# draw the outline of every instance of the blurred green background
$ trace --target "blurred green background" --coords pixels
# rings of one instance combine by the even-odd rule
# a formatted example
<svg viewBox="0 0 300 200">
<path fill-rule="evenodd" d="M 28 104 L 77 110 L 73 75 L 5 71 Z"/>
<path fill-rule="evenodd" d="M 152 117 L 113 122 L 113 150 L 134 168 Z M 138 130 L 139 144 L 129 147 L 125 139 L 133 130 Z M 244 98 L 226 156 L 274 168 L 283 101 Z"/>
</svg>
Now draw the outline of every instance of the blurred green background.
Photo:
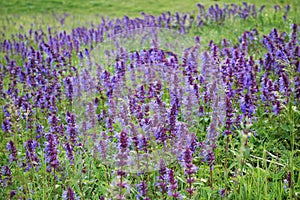
<svg viewBox="0 0 300 200">
<path fill-rule="evenodd" d="M 82 14 L 87 15 L 96 14 L 113 17 L 120 17 L 127 15 L 132 17 L 139 16 L 142 11 L 144 11 L 149 14 L 157 15 L 167 11 L 176 12 L 174 11 L 185 12 L 191 12 L 197 10 L 196 4 L 200 3 L 206 6 L 212 5 L 217 3 L 219 4 L 228 3 L 241 3 L 244 1 L 234 0 L 207 0 L 203 1 L 195 0 L 128 0 L 124 1 L 118 0 L 7 0 L 0 0 L 0 15 L 22 14 L 31 15 L 42 14 L 54 12 L 57 13 Z M 300 7 L 300 0 L 248 0 L 247 3 L 252 3 L 259 6 L 263 4 L 268 8 L 272 7 L 275 4 L 283 5 L 290 4 L 295 6 L 293 7 Z"/>
</svg>

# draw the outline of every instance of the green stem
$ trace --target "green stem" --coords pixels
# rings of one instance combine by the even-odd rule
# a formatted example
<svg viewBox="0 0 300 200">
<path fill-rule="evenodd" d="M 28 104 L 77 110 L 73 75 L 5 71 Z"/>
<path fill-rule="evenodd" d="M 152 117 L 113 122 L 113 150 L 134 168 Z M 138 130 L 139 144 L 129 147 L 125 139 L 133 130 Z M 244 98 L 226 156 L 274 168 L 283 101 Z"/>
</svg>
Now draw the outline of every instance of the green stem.
<svg viewBox="0 0 300 200">
<path fill-rule="evenodd" d="M 209 184 L 210 187 L 213 188 L 213 183 L 212 185 L 213 177 L 213 170 L 211 165 L 210 167 L 210 171 Z"/>
<path fill-rule="evenodd" d="M 226 153 L 225 162 L 225 196 L 227 196 L 226 193 L 227 193 L 228 183 L 228 159 L 229 143 L 229 137 L 227 134 L 226 139 L 226 144 L 225 155 Z"/>
<path fill-rule="evenodd" d="M 292 200 L 295 193 L 294 180 L 294 151 L 295 139 L 294 122 L 294 113 L 295 112 L 291 111 L 292 112 L 291 114 L 292 118 L 291 123 L 292 128 L 291 131 L 292 129 L 291 138 L 291 147 L 290 164 L 291 179 L 290 186 L 290 197 Z M 291 109 L 292 111 L 292 108 Z"/>
</svg>

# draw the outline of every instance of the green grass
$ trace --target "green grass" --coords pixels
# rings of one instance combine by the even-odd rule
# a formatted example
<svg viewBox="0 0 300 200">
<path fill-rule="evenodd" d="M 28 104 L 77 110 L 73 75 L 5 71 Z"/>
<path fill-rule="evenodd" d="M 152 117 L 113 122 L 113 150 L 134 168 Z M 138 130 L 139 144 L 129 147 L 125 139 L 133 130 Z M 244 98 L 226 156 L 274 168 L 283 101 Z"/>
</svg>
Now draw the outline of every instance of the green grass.
<svg viewBox="0 0 300 200">
<path fill-rule="evenodd" d="M 140 0 L 108 0 L 110 1 L 102 0 L 51 0 L 53 1 L 45 0 L 13 0 L 9 1 L 0 1 L 0 15 L 5 15 L 17 14 L 24 15 L 34 15 L 54 12 L 57 13 L 66 13 L 80 15 L 98 14 L 103 16 L 120 17 L 127 15 L 133 17 L 139 16 L 143 11 L 149 14 L 157 15 L 167 11 L 176 12 L 191 12 L 197 10 L 196 5 L 198 3 L 208 6 L 218 3 L 219 4 L 228 3 L 226 4 L 235 3 L 240 3 L 244 1 L 236 0 L 207 0 L 203 1 L 191 0 L 184 1 L 180 0 L 146 0 L 148 1 Z M 265 4 L 268 8 L 276 4 L 282 5 L 291 4 L 298 6 L 300 5 L 299 1 L 295 0 L 268 0 L 264 1 L 256 0 L 248 0 L 247 3 L 252 3 L 259 6 Z"/>
</svg>

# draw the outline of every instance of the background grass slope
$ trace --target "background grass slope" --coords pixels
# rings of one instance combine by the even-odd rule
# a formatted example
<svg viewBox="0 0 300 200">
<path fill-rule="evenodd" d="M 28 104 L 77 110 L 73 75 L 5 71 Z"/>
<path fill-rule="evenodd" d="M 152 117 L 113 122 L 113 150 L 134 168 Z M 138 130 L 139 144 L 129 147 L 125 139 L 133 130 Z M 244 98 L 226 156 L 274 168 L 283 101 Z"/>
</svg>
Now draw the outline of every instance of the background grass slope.
<svg viewBox="0 0 300 200">
<path fill-rule="evenodd" d="M 228 3 L 226 4 L 235 3 L 240 3 L 244 1 L 236 0 L 204 0 L 206 1 L 188 0 L 184 1 L 180 0 L 128 0 L 124 1 L 116 0 L 85 0 L 87 1 L 79 0 L 32 0 L 16 0 L 6 1 L 0 1 L 0 15 L 8 15 L 15 14 L 26 15 L 39 14 L 53 12 L 59 13 L 82 14 L 86 15 L 95 14 L 99 14 L 104 16 L 119 17 L 126 15 L 133 17 L 139 16 L 142 11 L 146 12 L 149 14 L 157 15 L 167 11 L 176 12 L 190 12 L 197 9 L 196 4 L 199 3 L 208 6 L 218 3 L 219 4 Z M 269 8 L 276 4 L 283 5 L 290 4 L 294 7 L 300 7 L 300 2 L 297 0 L 267 0 L 263 1 L 257 0 L 248 0 L 247 3 L 251 3 L 259 6 L 263 4 Z"/>
</svg>

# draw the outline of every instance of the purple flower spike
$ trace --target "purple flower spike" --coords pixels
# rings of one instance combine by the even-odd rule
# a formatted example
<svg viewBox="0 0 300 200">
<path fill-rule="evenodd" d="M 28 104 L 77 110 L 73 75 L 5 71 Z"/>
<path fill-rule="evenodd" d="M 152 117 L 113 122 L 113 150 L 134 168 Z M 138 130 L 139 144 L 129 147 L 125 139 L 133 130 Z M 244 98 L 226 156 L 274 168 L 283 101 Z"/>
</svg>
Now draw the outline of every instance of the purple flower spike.
<svg viewBox="0 0 300 200">
<path fill-rule="evenodd" d="M 160 188 L 159 189 L 161 192 L 163 196 L 163 198 L 167 191 L 167 168 L 165 163 L 163 159 L 161 159 L 160 162 L 159 176 L 159 180 L 156 185 Z"/>
<path fill-rule="evenodd" d="M 12 163 L 14 161 L 18 162 L 17 161 L 17 151 L 15 145 L 13 141 L 11 141 L 7 143 L 7 148 L 10 152 L 10 158 L 9 162 Z"/>
<path fill-rule="evenodd" d="M 46 163 L 48 163 L 47 170 L 49 172 L 53 171 L 52 170 L 52 169 L 57 170 L 59 166 L 58 154 L 57 145 L 57 139 L 56 135 L 49 133 L 46 136 L 47 142 L 45 142 L 45 155 Z"/>
<path fill-rule="evenodd" d="M 78 135 L 78 130 L 76 122 L 76 116 L 70 112 L 68 111 L 67 110 L 66 118 L 67 124 L 68 122 L 67 129 L 67 134 L 68 138 L 73 146 L 77 145 Z"/>
<path fill-rule="evenodd" d="M 232 101 L 231 96 L 230 98 L 227 94 L 226 97 L 226 129 L 224 133 L 226 135 L 232 134 L 231 129 L 233 122 L 233 116 Z"/>
<path fill-rule="evenodd" d="M 170 169 L 168 171 L 168 178 L 170 185 L 168 192 L 168 196 L 170 196 L 174 198 L 175 199 L 180 199 L 181 197 L 180 193 L 176 191 L 178 188 L 178 182 L 175 178 L 174 174 L 174 170 Z"/>
<path fill-rule="evenodd" d="M 38 170 L 39 162 L 39 160 L 35 151 L 37 147 L 38 144 L 37 141 L 33 140 L 28 140 L 24 145 L 24 147 L 26 151 L 27 167 L 26 166 L 25 171 L 27 171 L 32 167 L 36 167 L 36 171 Z"/>
<path fill-rule="evenodd" d="M 2 124 L 2 128 L 3 132 L 7 133 L 11 132 L 11 123 L 9 119 L 4 119 L 6 120 L 3 120 Z"/>
<path fill-rule="evenodd" d="M 65 200 L 79 200 L 79 199 L 76 195 L 74 191 L 73 192 L 72 188 L 68 186 L 68 189 L 67 190 L 63 192 L 62 199 Z"/>
<path fill-rule="evenodd" d="M 70 160 L 70 164 L 73 164 L 74 159 L 73 148 L 70 144 L 71 143 L 67 142 L 64 144 L 64 150 L 65 148 L 67 158 Z"/>
<path fill-rule="evenodd" d="M 291 185 L 291 172 L 289 171 L 287 175 L 287 180 L 288 186 L 290 189 Z"/>
<path fill-rule="evenodd" d="M 4 167 L 3 165 L 0 173 L 0 185 L 2 185 L 3 183 L 4 187 L 8 187 L 6 186 L 12 185 L 12 173 L 9 167 L 10 166 L 5 165 Z"/>
<path fill-rule="evenodd" d="M 147 196 L 147 183 L 145 181 L 141 181 L 141 183 L 136 185 L 136 187 L 139 193 L 137 196 L 137 198 L 138 200 L 142 199 L 146 199 L 150 200 L 149 199 Z"/>
<path fill-rule="evenodd" d="M 117 174 L 120 178 L 120 182 L 118 183 L 117 184 L 119 188 L 119 193 L 117 199 L 125 199 L 125 197 L 122 193 L 122 189 L 127 185 L 123 180 L 123 176 L 124 178 L 126 174 L 124 170 L 123 169 L 124 166 L 126 166 L 128 158 L 128 140 L 127 131 L 126 133 L 123 129 L 120 134 L 119 143 L 119 152 L 117 156 L 117 164 L 120 168 L 121 169 L 117 170 Z"/>
<path fill-rule="evenodd" d="M 189 147 L 185 150 L 184 154 L 184 158 L 185 172 L 187 174 L 187 178 L 186 180 L 188 184 L 187 192 L 189 193 L 191 199 L 194 189 L 192 186 L 193 182 L 195 182 L 195 180 L 192 176 L 192 174 L 196 172 L 196 168 L 194 164 L 192 162 L 193 158 L 192 156 L 192 152 L 190 148 Z"/>
</svg>

